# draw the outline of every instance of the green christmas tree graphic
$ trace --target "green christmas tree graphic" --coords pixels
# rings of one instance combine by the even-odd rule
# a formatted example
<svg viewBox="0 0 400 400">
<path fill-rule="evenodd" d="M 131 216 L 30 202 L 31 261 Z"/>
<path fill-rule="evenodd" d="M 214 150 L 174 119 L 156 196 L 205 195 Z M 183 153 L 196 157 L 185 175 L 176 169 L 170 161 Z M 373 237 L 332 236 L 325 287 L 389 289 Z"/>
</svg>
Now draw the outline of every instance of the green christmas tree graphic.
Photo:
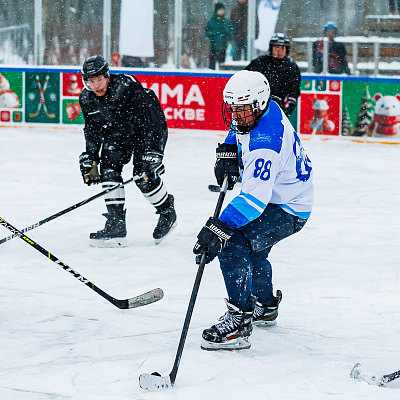
<svg viewBox="0 0 400 400">
<path fill-rule="evenodd" d="M 353 129 L 353 136 L 364 136 L 366 133 L 368 125 L 370 124 L 373 118 L 374 110 L 374 105 L 371 97 L 369 91 L 368 86 L 366 86 L 365 94 L 362 98 L 362 102 L 360 105 L 360 110 L 358 114 L 358 118 L 355 123 L 355 127 Z"/>
</svg>

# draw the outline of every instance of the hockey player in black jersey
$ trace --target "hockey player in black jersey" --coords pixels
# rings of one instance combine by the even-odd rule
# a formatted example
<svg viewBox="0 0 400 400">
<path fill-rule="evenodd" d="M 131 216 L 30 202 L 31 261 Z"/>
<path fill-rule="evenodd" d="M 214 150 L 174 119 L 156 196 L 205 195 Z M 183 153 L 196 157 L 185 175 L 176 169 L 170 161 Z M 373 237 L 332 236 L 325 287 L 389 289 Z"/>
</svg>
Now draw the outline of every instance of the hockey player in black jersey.
<svg viewBox="0 0 400 400">
<path fill-rule="evenodd" d="M 101 55 L 86 58 L 82 68 L 82 76 L 85 87 L 80 94 L 79 102 L 85 119 L 84 131 L 87 150 L 79 156 L 80 167 L 84 182 L 88 185 L 102 183 L 103 190 L 122 182 L 122 168 L 133 158 L 133 177 L 137 186 L 144 196 L 156 209 L 159 219 L 152 236 L 158 244 L 176 225 L 176 213 L 174 207 L 174 197 L 168 193 L 160 176 L 165 172 L 163 161 L 164 150 L 168 134 L 166 119 L 160 104 L 154 92 L 144 88 L 134 76 L 110 74 L 108 64 Z M 104 196 L 107 209 L 105 229 L 90 234 L 90 244 L 99 247 L 112 247 L 125 246 L 127 233 L 124 186 L 120 187 Z"/>
<path fill-rule="evenodd" d="M 300 70 L 296 63 L 292 60 L 289 57 L 291 47 L 290 38 L 286 35 L 282 33 L 277 33 L 272 36 L 269 45 L 269 54 L 260 56 L 252 61 L 245 69 L 251 71 L 261 72 L 267 79 L 270 85 L 271 91 L 271 97 L 283 110 L 288 117 L 296 107 L 298 98 L 300 94 L 301 77 Z"/>
</svg>

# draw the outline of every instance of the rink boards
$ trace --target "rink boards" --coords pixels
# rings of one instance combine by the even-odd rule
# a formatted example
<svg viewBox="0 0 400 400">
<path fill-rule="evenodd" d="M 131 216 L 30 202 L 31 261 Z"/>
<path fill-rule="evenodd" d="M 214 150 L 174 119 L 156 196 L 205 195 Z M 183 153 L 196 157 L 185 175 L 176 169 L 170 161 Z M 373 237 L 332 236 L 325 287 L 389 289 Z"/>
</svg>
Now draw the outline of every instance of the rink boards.
<svg viewBox="0 0 400 400">
<path fill-rule="evenodd" d="M 400 136 L 400 79 L 383 77 L 324 76 L 303 74 L 299 102 L 290 119 L 297 132 L 304 135 L 350 136 L 357 137 L 377 137 L 397 141 Z M 85 122 L 79 107 L 79 94 L 83 87 L 79 68 L 74 67 L 56 68 L 47 67 L 0 67 L 0 126 L 39 126 L 43 124 L 60 128 L 65 127 L 80 126 Z M 118 69 L 113 68 L 111 72 L 133 74 L 146 87 L 153 89 L 157 95 L 163 108 L 170 128 L 177 129 L 213 130 L 220 131 L 227 130 L 221 115 L 222 91 L 227 81 L 234 72 L 216 72 L 180 70 Z"/>
</svg>

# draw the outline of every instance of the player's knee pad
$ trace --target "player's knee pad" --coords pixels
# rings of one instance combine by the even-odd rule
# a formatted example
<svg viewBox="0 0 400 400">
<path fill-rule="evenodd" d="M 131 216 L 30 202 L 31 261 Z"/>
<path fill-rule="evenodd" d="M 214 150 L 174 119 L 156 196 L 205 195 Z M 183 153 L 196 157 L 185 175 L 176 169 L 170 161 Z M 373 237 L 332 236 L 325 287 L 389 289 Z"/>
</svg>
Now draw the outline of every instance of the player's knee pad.
<svg viewBox="0 0 400 400">
<path fill-rule="evenodd" d="M 101 171 L 102 178 L 103 182 L 116 182 L 120 183 L 123 182 L 121 172 L 114 170 L 116 169 L 106 168 L 102 168 Z"/>
</svg>

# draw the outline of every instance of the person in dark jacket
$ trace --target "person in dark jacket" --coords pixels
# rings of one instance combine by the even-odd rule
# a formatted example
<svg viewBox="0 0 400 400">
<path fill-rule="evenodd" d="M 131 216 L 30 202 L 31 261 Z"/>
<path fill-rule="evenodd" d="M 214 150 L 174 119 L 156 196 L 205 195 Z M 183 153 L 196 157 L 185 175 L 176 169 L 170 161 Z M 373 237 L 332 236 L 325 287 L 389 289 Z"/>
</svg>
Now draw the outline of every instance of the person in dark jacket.
<svg viewBox="0 0 400 400">
<path fill-rule="evenodd" d="M 261 72 L 267 79 L 270 85 L 271 91 L 271 97 L 283 110 L 288 117 L 296 107 L 298 98 L 300 94 L 301 77 L 300 70 L 295 62 L 289 58 L 291 43 L 289 37 L 282 33 L 277 33 L 270 39 L 269 48 L 269 54 L 260 56 L 252 61 L 245 69 L 251 71 Z"/>
<path fill-rule="evenodd" d="M 213 15 L 207 23 L 205 30 L 205 36 L 210 39 L 210 52 L 209 69 L 216 69 L 216 63 L 225 63 L 226 51 L 229 40 L 231 40 L 233 35 L 233 31 L 231 23 L 225 16 L 225 6 L 221 3 L 216 3 Z"/>
<path fill-rule="evenodd" d="M 233 52 L 232 56 L 234 62 L 242 59 L 242 49 L 243 51 L 244 59 L 247 59 L 247 23 L 248 7 L 247 0 L 237 0 L 238 4 L 231 12 L 230 17 L 230 21 L 232 25 L 233 29 L 233 37 L 234 41 L 233 46 Z"/>
<path fill-rule="evenodd" d="M 348 66 L 348 59 L 346 50 L 344 45 L 334 40 L 337 34 L 338 29 L 336 23 L 329 21 L 324 25 L 324 34 L 328 39 L 328 72 L 332 74 L 342 74 L 344 73 L 350 75 L 350 70 Z M 315 73 L 321 73 L 323 69 L 323 47 L 324 41 L 320 40 L 313 43 L 313 69 Z"/>
<path fill-rule="evenodd" d="M 84 182 L 88 185 L 102 183 L 103 190 L 122 183 L 122 168 L 133 158 L 133 177 L 137 186 L 144 196 L 156 209 L 159 219 L 152 236 L 158 244 L 176 225 L 176 213 L 174 207 L 174 197 L 168 193 L 160 176 L 166 171 L 162 162 L 168 133 L 166 119 L 160 104 L 154 92 L 144 88 L 134 76 L 122 75 L 110 75 L 108 64 L 101 55 L 86 58 L 82 68 L 82 76 L 85 87 L 80 94 L 79 101 L 85 121 L 84 132 L 87 150 L 79 156 L 80 167 Z M 95 233 L 90 234 L 90 244 L 99 247 L 117 247 L 126 245 L 125 195 L 123 186 L 104 195 L 107 211 L 105 228 Z M 100 174 L 97 168 L 100 163 Z"/>
</svg>

